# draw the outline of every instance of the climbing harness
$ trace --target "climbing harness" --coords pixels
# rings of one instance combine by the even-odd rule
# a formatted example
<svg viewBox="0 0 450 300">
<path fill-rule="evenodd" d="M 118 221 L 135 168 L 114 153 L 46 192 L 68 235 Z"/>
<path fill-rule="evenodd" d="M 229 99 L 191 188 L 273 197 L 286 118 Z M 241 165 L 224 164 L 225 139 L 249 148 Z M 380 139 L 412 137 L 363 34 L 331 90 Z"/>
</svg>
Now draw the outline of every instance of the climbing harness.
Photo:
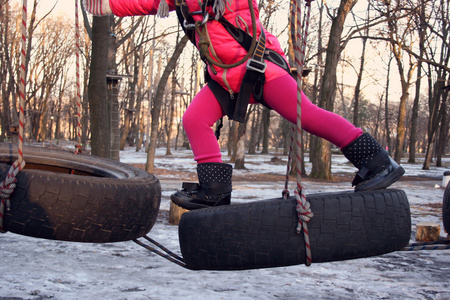
<svg viewBox="0 0 450 300">
<path fill-rule="evenodd" d="M 3 226 L 5 210 L 10 210 L 10 197 L 14 190 L 17 180 L 16 176 L 20 170 L 25 167 L 25 162 L 23 159 L 23 142 L 24 120 L 25 91 L 26 84 L 25 80 L 26 74 L 25 65 L 26 67 L 26 37 L 27 15 L 27 0 L 23 0 L 22 19 L 22 26 L 21 31 L 22 35 L 21 44 L 22 51 L 21 52 L 20 80 L 19 89 L 20 98 L 19 105 L 19 135 L 18 158 L 11 166 L 5 180 L 0 183 L 1 198 L 0 209 L 0 232 L 4 233 L 5 231 Z"/>
<path fill-rule="evenodd" d="M 176 12 L 183 29 L 190 39 L 192 43 L 196 44 L 195 32 L 199 37 L 198 46 L 202 58 L 208 65 L 214 73 L 216 73 L 215 66 L 227 69 L 238 66 L 246 62 L 246 69 L 239 93 L 233 93 L 225 89 L 206 74 L 206 81 L 209 87 L 219 102 L 226 115 L 231 119 L 240 122 L 244 122 L 250 97 L 252 94 L 255 100 L 269 108 L 263 100 L 263 86 L 265 81 L 265 77 L 264 73 L 267 66 L 266 60 L 271 62 L 282 68 L 288 73 L 290 73 L 289 66 L 283 57 L 274 50 L 266 48 L 266 39 L 264 30 L 261 26 L 261 33 L 259 39 L 256 38 L 256 19 L 254 9 L 250 0 L 249 4 L 252 20 L 252 27 L 253 31 L 252 35 L 232 24 L 222 16 L 214 18 L 211 17 L 206 10 L 208 1 L 204 2 L 200 11 L 190 13 L 184 0 L 177 0 L 176 5 Z M 246 56 L 239 61 L 233 64 L 225 64 L 215 61 L 209 54 L 209 48 L 210 42 L 207 32 L 207 21 L 214 19 L 219 22 L 227 31 L 247 52 Z M 204 15 L 202 21 L 194 21 L 194 15 Z"/>
<path fill-rule="evenodd" d="M 207 29 L 207 25 L 204 19 L 207 17 L 209 18 L 206 8 L 209 1 L 204 0 L 202 7 L 202 12 L 205 17 L 203 20 L 195 22 L 195 30 L 199 37 L 198 45 L 201 57 L 207 61 L 208 61 L 210 67 L 214 74 L 218 73 L 217 72 L 214 66 L 225 69 L 232 68 L 236 67 L 246 62 L 253 54 L 257 46 L 257 41 L 256 37 L 257 33 L 256 22 L 256 18 L 252 2 L 251 0 L 248 0 L 248 3 L 251 15 L 252 25 L 252 35 L 253 37 L 251 46 L 248 52 L 245 57 L 238 61 L 232 64 L 226 64 L 218 62 L 211 57 L 209 53 L 209 48 L 210 42 L 208 37 L 206 33 Z"/>
</svg>

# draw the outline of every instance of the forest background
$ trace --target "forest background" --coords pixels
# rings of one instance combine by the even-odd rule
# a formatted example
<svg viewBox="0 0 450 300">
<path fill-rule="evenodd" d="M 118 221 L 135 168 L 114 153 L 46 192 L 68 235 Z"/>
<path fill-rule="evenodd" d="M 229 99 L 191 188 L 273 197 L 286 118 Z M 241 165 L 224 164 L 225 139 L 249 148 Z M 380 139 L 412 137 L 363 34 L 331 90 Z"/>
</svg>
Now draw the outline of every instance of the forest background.
<svg viewBox="0 0 450 300">
<path fill-rule="evenodd" d="M 167 147 L 166 154 L 170 155 L 171 148 L 190 148 L 181 123 L 182 114 L 194 96 L 204 84 L 203 77 L 204 66 L 195 48 L 190 44 L 179 26 L 174 13 L 166 20 L 151 16 L 119 18 L 111 16 L 93 18 L 79 5 L 79 44 L 76 43 L 75 1 L 61 1 L 54 6 L 55 1 L 29 0 L 26 27 L 26 47 L 21 49 L 22 3 L 17 0 L 0 0 L 0 72 L 1 76 L 0 113 L 1 118 L 0 141 L 14 141 L 18 123 L 21 53 L 25 54 L 25 142 L 77 140 L 77 100 L 80 104 L 80 144 L 92 154 L 119 160 L 119 150 L 132 144 L 138 152 L 143 146 L 148 153 L 146 171 L 153 171 L 156 147 Z M 413 164 L 420 153 L 426 156 L 422 167 L 427 170 L 431 163 L 441 166 L 443 156 L 449 152 L 449 67 L 450 49 L 449 22 L 450 0 L 405 0 L 359 1 L 355 0 L 325 1 L 313 1 L 305 64 L 311 71 L 304 81 L 303 89 L 310 99 L 319 106 L 341 115 L 376 138 L 398 162 L 406 155 Z M 245 153 L 268 153 L 270 149 L 282 149 L 287 154 L 290 142 L 291 125 L 274 112 L 260 105 L 251 105 L 244 124 L 225 120 L 219 141 L 237 168 L 245 168 Z M 294 62 L 290 23 L 292 2 L 260 0 L 259 5 L 260 17 L 264 25 L 280 39 L 292 67 Z M 328 142 L 303 133 L 303 146 L 312 161 L 311 177 L 331 179 L 331 151 L 335 151 Z M 80 62 L 80 98 L 77 94 L 75 61 L 78 51 Z"/>
</svg>

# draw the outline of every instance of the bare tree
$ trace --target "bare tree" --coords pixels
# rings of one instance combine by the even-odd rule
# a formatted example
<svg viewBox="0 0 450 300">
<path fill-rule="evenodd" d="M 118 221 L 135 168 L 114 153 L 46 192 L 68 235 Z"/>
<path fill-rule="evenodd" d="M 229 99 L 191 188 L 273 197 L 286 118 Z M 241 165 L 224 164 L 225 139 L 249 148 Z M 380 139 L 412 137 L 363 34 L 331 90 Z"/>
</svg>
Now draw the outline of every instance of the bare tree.
<svg viewBox="0 0 450 300">
<path fill-rule="evenodd" d="M 410 54 L 406 58 L 408 63 L 405 63 L 402 49 L 404 44 L 408 43 L 408 40 L 411 36 L 411 21 L 409 18 L 404 25 L 405 29 L 403 32 L 399 24 L 399 19 L 395 16 L 400 10 L 402 4 L 398 1 L 396 7 L 391 7 L 390 1 L 385 1 L 386 10 L 385 14 L 388 21 L 388 34 L 392 52 L 397 63 L 398 71 L 400 76 L 401 88 L 401 93 L 399 105 L 399 112 L 397 120 L 397 135 L 395 147 L 394 160 L 399 163 L 403 155 L 406 133 L 406 103 L 409 98 L 409 88 L 412 86 L 413 74 L 417 65 Z"/>
<path fill-rule="evenodd" d="M 412 115 L 411 120 L 410 139 L 409 144 L 409 157 L 408 162 L 413 163 L 415 162 L 416 150 L 416 139 L 419 105 L 420 94 L 421 90 L 422 68 L 422 59 L 419 58 L 417 64 L 417 76 L 415 88 L 415 95 L 413 105 Z M 426 31 L 425 8 L 426 4 L 424 0 L 420 0 L 421 4 L 419 7 L 419 11 L 415 18 L 415 24 L 418 31 L 419 39 L 419 56 L 423 57 L 425 50 L 425 29 Z"/>
<path fill-rule="evenodd" d="M 332 25 L 328 43 L 326 60 L 319 101 L 319 106 L 330 111 L 333 111 L 337 80 L 336 75 L 337 67 L 342 49 L 341 46 L 341 37 L 343 30 L 346 17 L 358 0 L 341 0 L 340 5 L 336 13 L 332 18 Z M 312 156 L 312 169 L 310 177 L 331 179 L 331 156 L 330 143 L 322 139 L 315 144 L 311 152 Z"/>
<path fill-rule="evenodd" d="M 92 26 L 92 56 L 90 68 L 90 73 L 88 89 L 88 94 L 91 122 L 91 144 L 92 154 L 97 156 L 109 158 L 111 154 L 110 152 L 111 148 L 110 121 L 110 116 L 111 108 L 107 100 L 107 86 L 106 77 L 108 69 L 108 55 L 110 36 L 110 25 L 112 16 L 101 16 L 103 17 L 94 16 Z"/>
<path fill-rule="evenodd" d="M 157 87 L 156 92 L 153 103 L 152 113 L 151 132 L 148 154 L 147 156 L 146 169 L 148 172 L 152 172 L 154 167 L 154 162 L 157 143 L 157 136 L 159 124 L 159 119 L 161 111 L 162 100 L 165 88 L 170 74 L 174 69 L 177 61 L 181 54 L 189 39 L 185 34 L 177 44 L 173 53 L 169 61 L 164 70 Z"/>
<path fill-rule="evenodd" d="M 359 71 L 357 75 L 357 80 L 355 88 L 354 95 L 353 104 L 354 102 L 353 111 L 353 123 L 357 128 L 359 125 L 358 119 L 359 111 L 359 103 L 361 90 L 361 86 L 363 75 L 365 63 L 366 50 L 366 46 L 368 38 L 370 26 L 366 26 L 366 29 L 364 30 L 364 34 L 362 38 L 362 46 L 363 44 L 362 51 L 360 61 L 360 66 Z M 369 23 L 370 15 L 370 2 L 368 2 L 367 12 L 366 25 Z"/>
</svg>

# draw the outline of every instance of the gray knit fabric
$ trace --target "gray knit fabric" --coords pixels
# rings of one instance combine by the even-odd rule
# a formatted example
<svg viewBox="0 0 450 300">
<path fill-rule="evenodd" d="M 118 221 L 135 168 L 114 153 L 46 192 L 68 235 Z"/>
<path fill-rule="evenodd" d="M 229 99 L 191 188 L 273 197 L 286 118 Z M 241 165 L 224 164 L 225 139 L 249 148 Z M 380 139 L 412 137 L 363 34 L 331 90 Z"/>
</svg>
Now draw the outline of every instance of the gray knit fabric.
<svg viewBox="0 0 450 300">
<path fill-rule="evenodd" d="M 353 163 L 356 168 L 361 169 L 362 166 L 367 165 L 368 162 L 372 160 L 373 157 L 383 150 L 383 149 L 373 137 L 369 133 L 365 133 L 356 139 L 342 150 L 343 153 L 348 160 Z"/>
<path fill-rule="evenodd" d="M 232 166 L 228 164 L 220 163 L 205 163 L 197 165 L 198 178 L 200 184 L 210 182 L 215 182 L 222 183 L 226 185 L 230 185 L 232 184 L 231 180 L 232 176 Z"/>
</svg>

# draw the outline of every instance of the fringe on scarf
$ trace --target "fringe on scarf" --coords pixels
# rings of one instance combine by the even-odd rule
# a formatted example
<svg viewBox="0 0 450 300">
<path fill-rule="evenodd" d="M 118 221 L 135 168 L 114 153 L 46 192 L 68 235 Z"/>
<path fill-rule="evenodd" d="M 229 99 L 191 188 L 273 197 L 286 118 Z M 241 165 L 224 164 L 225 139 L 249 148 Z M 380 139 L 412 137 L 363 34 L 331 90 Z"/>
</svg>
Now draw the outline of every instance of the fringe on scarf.
<svg viewBox="0 0 450 300">
<path fill-rule="evenodd" d="M 167 2 L 165 1 L 167 0 L 161 0 L 159 5 L 158 8 L 157 12 L 157 16 L 161 18 L 165 18 L 169 16 L 169 7 Z"/>
<path fill-rule="evenodd" d="M 215 19 L 216 21 L 220 19 L 220 17 L 222 17 L 225 12 L 226 7 L 226 3 L 231 4 L 231 1 L 233 0 L 216 0 L 214 1 L 213 10 L 215 14 Z"/>
</svg>

